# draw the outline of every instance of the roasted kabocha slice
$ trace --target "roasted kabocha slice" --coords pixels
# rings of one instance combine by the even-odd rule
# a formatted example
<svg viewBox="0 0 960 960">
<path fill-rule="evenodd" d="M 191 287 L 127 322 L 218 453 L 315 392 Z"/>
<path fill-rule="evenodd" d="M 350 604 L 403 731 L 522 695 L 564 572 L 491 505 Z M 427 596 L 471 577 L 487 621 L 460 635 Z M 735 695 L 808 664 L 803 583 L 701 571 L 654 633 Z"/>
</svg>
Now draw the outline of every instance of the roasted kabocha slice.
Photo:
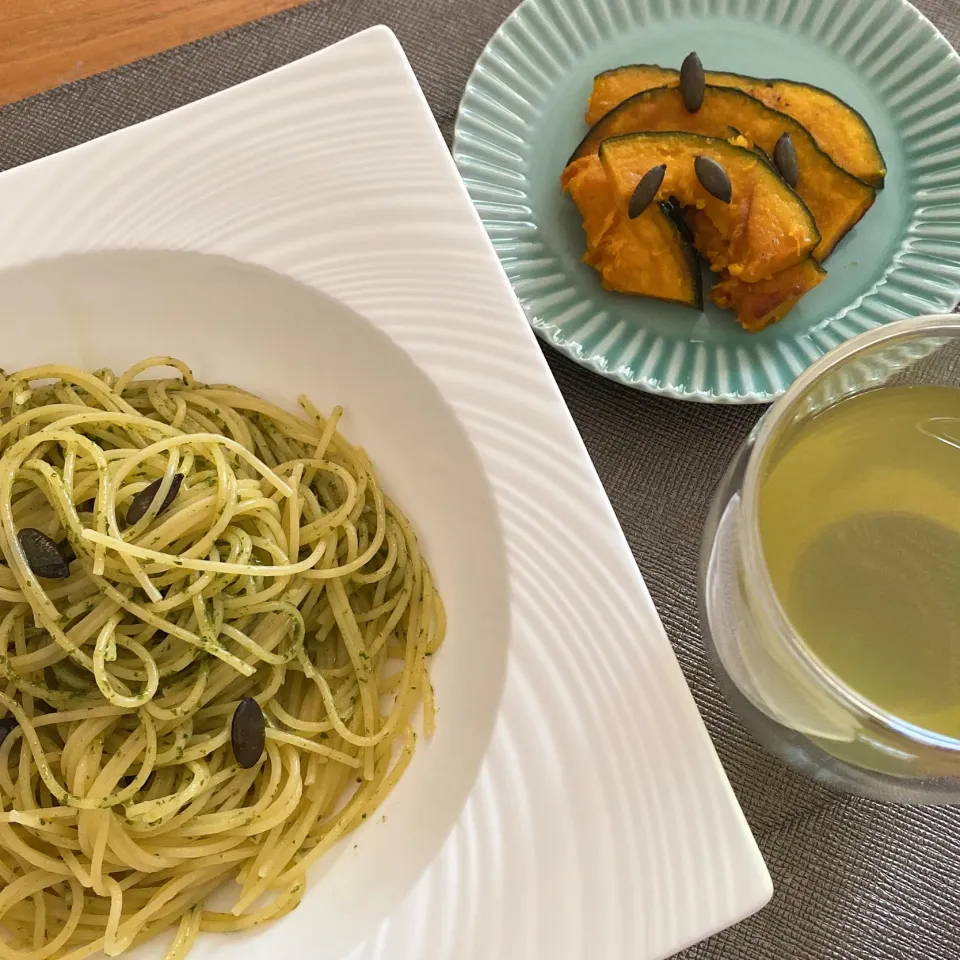
<svg viewBox="0 0 960 960">
<path fill-rule="evenodd" d="M 702 279 L 698 257 L 682 228 L 665 210 L 666 204 L 654 203 L 633 219 L 615 203 L 614 192 L 596 154 L 570 164 L 562 175 L 563 189 L 570 195 L 580 212 L 586 240 L 586 253 L 582 260 L 598 271 L 605 288 L 623 293 L 643 295 L 687 305 L 700 309 L 703 305 Z"/>
</svg>

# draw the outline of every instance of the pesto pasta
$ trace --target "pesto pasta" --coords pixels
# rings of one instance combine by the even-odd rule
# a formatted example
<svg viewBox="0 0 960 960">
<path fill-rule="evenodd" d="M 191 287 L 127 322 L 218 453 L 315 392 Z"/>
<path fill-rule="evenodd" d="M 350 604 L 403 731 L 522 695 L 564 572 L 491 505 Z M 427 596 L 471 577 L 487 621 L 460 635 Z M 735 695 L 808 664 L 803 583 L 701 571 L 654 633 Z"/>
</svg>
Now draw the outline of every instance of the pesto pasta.
<svg viewBox="0 0 960 960">
<path fill-rule="evenodd" d="M 155 356 L 118 375 L 49 365 L 0 377 L 0 702 L 0 926 L 0 960 L 81 959 L 103 950 L 109 957 L 172 927 L 171 960 L 183 958 L 200 930 L 237 931 L 284 915 L 301 901 L 308 866 L 376 809 L 406 769 L 414 749 L 413 717 L 422 705 L 424 733 L 434 730 L 433 697 L 427 667 L 446 630 L 443 607 L 409 522 L 378 485 L 367 454 L 337 433 L 340 408 L 324 418 L 305 397 L 297 416 L 234 386 L 199 384 L 185 363 Z M 240 893 L 229 913 L 204 907 L 210 892 L 234 878 Z"/>
</svg>

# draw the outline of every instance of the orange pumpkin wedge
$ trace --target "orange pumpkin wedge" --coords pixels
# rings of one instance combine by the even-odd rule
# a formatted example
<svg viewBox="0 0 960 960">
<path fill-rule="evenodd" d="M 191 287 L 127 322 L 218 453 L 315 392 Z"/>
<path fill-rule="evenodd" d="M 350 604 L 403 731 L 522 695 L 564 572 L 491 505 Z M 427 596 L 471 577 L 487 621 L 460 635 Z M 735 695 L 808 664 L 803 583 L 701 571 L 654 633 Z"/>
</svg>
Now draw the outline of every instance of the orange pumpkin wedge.
<svg viewBox="0 0 960 960">
<path fill-rule="evenodd" d="M 750 332 L 757 332 L 778 321 L 788 314 L 802 297 L 826 278 L 826 271 L 811 257 L 764 280 L 753 283 L 749 283 L 725 273 L 719 278 L 710 291 L 710 300 L 720 307 L 733 310 L 741 327 Z"/>
<path fill-rule="evenodd" d="M 580 210 L 588 250 L 582 260 L 599 272 L 604 288 L 623 293 L 644 295 L 701 309 L 703 305 L 702 277 L 696 253 L 678 224 L 655 202 L 638 217 L 631 219 L 617 206 L 613 190 L 596 154 L 570 164 L 563 172 L 562 185 Z"/>
</svg>

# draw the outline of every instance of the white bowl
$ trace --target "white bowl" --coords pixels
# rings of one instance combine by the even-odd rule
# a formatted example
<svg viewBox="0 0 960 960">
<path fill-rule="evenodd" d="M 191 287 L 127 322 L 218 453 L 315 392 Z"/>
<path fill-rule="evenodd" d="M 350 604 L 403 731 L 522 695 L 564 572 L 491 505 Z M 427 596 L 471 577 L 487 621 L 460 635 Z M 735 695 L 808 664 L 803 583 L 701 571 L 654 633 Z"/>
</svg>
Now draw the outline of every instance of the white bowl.
<svg viewBox="0 0 960 960">
<path fill-rule="evenodd" d="M 0 329 L 23 331 L 2 345 L 6 370 L 52 362 L 72 364 L 90 371 L 107 365 L 117 372 L 147 356 L 170 355 L 187 361 L 200 381 L 236 384 L 296 412 L 298 394 L 306 393 L 323 411 L 342 403 L 341 433 L 367 450 L 388 493 L 410 517 L 447 607 L 449 633 L 431 668 L 440 713 L 436 736 L 419 742 L 415 763 L 374 817 L 320 860 L 300 909 L 324 934 L 323 955 L 335 955 L 382 918 L 433 858 L 456 819 L 473 784 L 494 723 L 505 671 L 509 625 L 506 553 L 489 485 L 473 446 L 433 383 L 390 338 L 346 306 L 289 278 L 223 257 L 187 252 L 119 251 L 69 256 L 0 271 Z M 242 936 L 245 956 L 272 955 L 269 926 Z M 238 950 L 238 935 L 204 937 L 211 956 Z"/>
</svg>

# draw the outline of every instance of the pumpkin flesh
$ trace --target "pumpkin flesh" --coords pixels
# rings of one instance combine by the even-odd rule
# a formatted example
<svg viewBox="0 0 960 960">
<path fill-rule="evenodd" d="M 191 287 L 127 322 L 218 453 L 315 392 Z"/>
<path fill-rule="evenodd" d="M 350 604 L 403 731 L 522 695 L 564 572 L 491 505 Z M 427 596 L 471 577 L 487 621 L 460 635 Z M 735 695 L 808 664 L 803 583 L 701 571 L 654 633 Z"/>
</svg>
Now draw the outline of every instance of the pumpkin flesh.
<svg viewBox="0 0 960 960">
<path fill-rule="evenodd" d="M 815 218 L 821 238 L 814 255 L 820 261 L 824 260 L 843 236 L 861 219 L 876 198 L 874 189 L 843 170 L 818 148 L 810 134 L 792 118 L 769 108 L 740 90 L 707 85 L 702 108 L 695 114 L 687 113 L 678 89 L 661 87 L 631 96 L 594 125 L 574 153 L 574 158 L 596 151 L 604 140 L 624 134 L 651 131 L 681 131 L 719 138 L 729 137 L 732 126 L 751 145 L 772 156 L 778 139 L 785 132 L 790 134 L 798 157 L 800 173 L 796 191 Z"/>
<path fill-rule="evenodd" d="M 741 326 L 749 332 L 757 332 L 783 318 L 803 296 L 826 278 L 826 271 L 812 258 L 808 258 L 766 279 L 753 283 L 748 283 L 727 273 L 721 276 L 710 291 L 710 300 L 720 307 L 733 310 Z"/>
</svg>

